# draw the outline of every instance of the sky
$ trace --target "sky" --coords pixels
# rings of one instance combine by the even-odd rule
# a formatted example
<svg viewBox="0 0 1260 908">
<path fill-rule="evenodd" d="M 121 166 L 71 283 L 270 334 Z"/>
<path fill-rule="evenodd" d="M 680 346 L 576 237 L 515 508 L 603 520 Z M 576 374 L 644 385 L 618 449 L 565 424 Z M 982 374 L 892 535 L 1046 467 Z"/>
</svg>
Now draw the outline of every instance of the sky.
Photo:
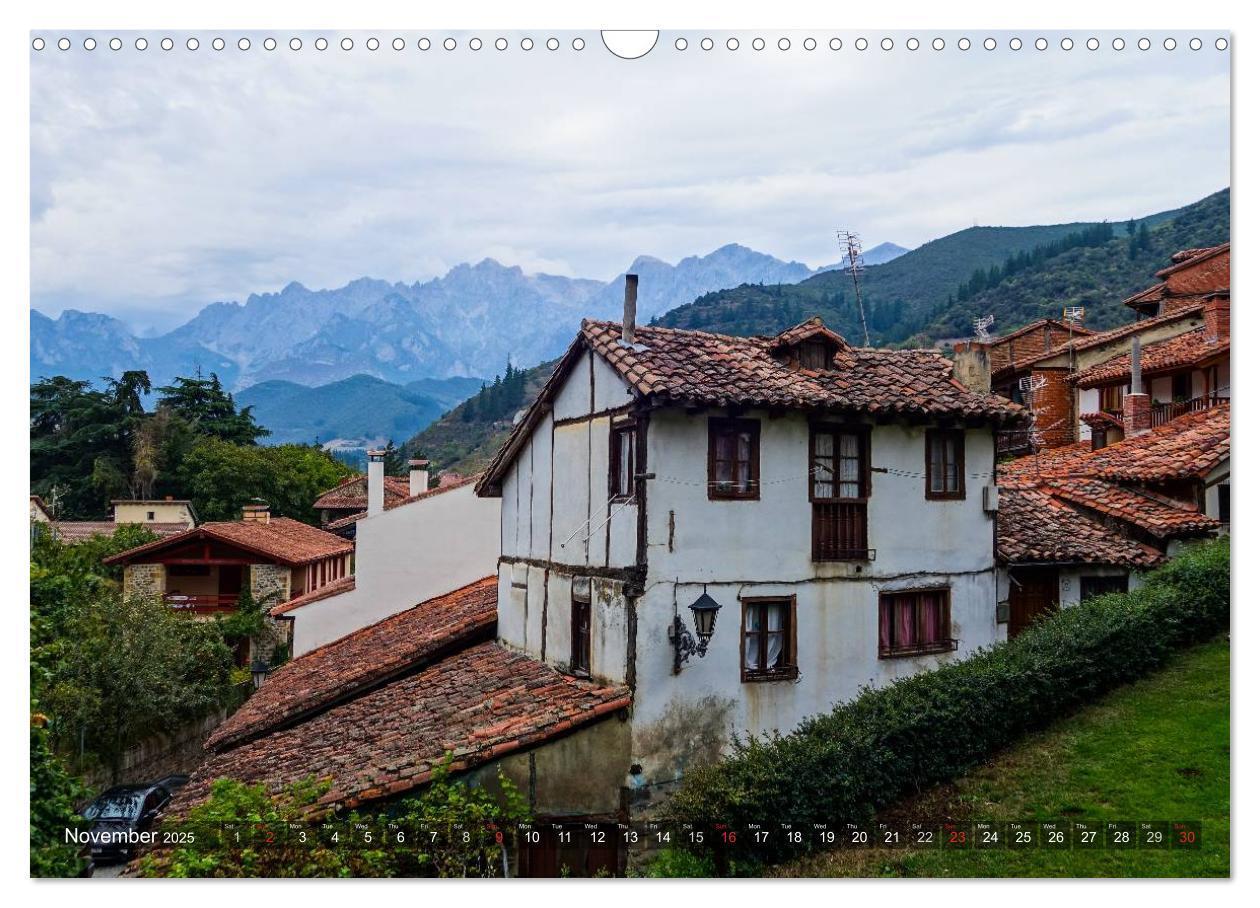
<svg viewBox="0 0 1260 908">
<path fill-rule="evenodd" d="M 701 49 L 702 33 L 665 32 L 641 60 L 620 60 L 602 45 L 598 32 L 560 33 L 560 49 L 546 50 L 546 33 L 532 32 L 533 50 L 519 48 L 525 33 L 507 32 L 508 50 L 495 50 L 493 32 L 432 34 L 430 50 L 418 50 L 419 33 L 327 33 L 329 48 L 316 50 L 317 33 L 275 33 L 279 46 L 268 52 L 258 31 L 241 52 L 236 32 L 171 33 L 173 50 L 159 49 L 160 33 L 146 33 L 149 49 L 135 50 L 136 33 L 101 32 L 94 51 L 81 48 L 87 33 L 70 33 L 72 50 L 31 50 L 31 306 L 53 316 L 68 308 L 116 315 L 141 334 L 169 330 L 209 303 L 278 290 L 295 279 L 309 287 L 338 287 L 361 275 L 412 283 L 488 256 L 525 270 L 609 280 L 642 253 L 672 262 L 734 242 L 815 267 L 838 260 L 836 229 L 856 229 L 869 247 L 888 240 L 910 248 L 965 227 L 1130 218 L 1182 206 L 1230 184 L 1230 54 L 1176 32 L 1177 49 L 1137 49 L 1137 34 L 1122 33 L 1127 49 L 1114 52 L 1108 32 L 1095 52 L 1075 33 L 1073 50 L 1035 50 L 1033 32 L 1013 51 L 1006 32 L 989 52 L 976 32 L 966 52 L 949 32 L 945 49 L 904 47 L 910 33 L 893 33 L 895 50 L 856 49 L 854 33 L 815 33 L 817 49 L 804 50 L 805 32 L 720 33 L 714 50 Z"/>
</svg>

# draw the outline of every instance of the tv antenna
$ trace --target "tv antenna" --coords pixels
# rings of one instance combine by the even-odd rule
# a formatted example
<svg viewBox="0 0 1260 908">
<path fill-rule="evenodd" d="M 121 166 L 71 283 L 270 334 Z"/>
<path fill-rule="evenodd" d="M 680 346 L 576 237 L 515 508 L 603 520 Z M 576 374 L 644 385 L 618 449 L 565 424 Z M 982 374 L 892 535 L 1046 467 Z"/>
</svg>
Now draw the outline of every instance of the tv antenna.
<svg viewBox="0 0 1260 908">
<path fill-rule="evenodd" d="M 864 336 L 864 346 L 870 347 L 869 333 L 860 290 L 860 276 L 864 269 L 864 263 L 861 242 L 859 234 L 849 231 L 837 231 L 837 239 L 848 260 L 848 268 L 854 284 L 856 302 L 860 317 Z"/>
<path fill-rule="evenodd" d="M 991 313 L 984 316 L 974 319 L 973 323 L 976 336 L 980 341 L 988 341 L 990 337 L 988 329 L 994 324 L 995 318 Z"/>
<path fill-rule="evenodd" d="M 1075 326 L 1079 326 L 1083 324 L 1085 313 L 1085 307 L 1081 306 L 1070 306 L 1063 308 L 1063 319 L 1069 324 Z"/>
</svg>

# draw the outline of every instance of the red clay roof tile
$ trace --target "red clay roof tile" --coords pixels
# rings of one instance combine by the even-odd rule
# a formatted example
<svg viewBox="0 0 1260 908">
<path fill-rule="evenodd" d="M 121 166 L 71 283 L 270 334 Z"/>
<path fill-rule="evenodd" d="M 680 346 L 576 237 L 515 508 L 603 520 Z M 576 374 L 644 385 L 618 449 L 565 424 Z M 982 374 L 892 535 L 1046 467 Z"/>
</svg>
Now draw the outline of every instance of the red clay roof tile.
<svg viewBox="0 0 1260 908">
<path fill-rule="evenodd" d="M 1211 358 L 1227 354 L 1230 349 L 1229 337 L 1208 339 L 1206 325 L 1168 339 L 1153 342 L 1143 347 L 1140 358 L 1143 376 L 1154 376 L 1181 368 L 1192 367 Z M 1129 378 L 1131 357 L 1127 351 L 1074 374 L 1067 379 L 1081 388 L 1091 388 L 1116 382 Z"/>
<path fill-rule="evenodd" d="M 130 563 L 161 549 L 199 539 L 210 539 L 241 547 L 283 564 L 298 565 L 353 552 L 353 544 L 335 535 L 293 519 L 284 517 L 274 517 L 264 521 L 259 520 L 228 522 L 213 522 L 119 553 L 104 560 L 106 564 L 119 563 Z"/>
<path fill-rule="evenodd" d="M 1061 563 L 1110 564 L 1138 567 L 1149 567 L 1161 562 L 1163 555 L 1156 549 L 1138 542 L 1058 500 L 1044 488 L 1031 483 L 1015 483 L 1001 486 L 997 524 L 997 548 L 999 557 L 1008 564 Z"/>
<path fill-rule="evenodd" d="M 492 634 L 496 624 L 497 578 L 491 576 L 442 596 L 433 598 L 304 654 L 279 667 L 244 705 L 208 737 L 207 748 L 221 750 L 330 704 L 350 694 L 395 676 L 400 672 L 432 660 L 438 654 Z"/>
<path fill-rule="evenodd" d="M 346 479 L 333 488 L 322 493 L 313 503 L 313 507 L 318 510 L 344 510 L 353 509 L 362 510 L 367 508 L 367 475 L 360 474 Z M 409 496 L 410 482 L 408 478 L 402 477 L 386 476 L 384 481 L 386 505 L 393 500 Z"/>
<path fill-rule="evenodd" d="M 328 779 L 333 787 L 320 803 L 348 807 L 398 794 L 428 783 L 434 768 L 449 753 L 454 755 L 453 771 L 461 771 L 516 751 L 526 749 L 611 715 L 632 703 L 627 687 L 577 679 L 489 641 L 453 654 L 417 673 L 400 678 L 294 726 L 279 730 L 209 758 L 177 795 L 168 814 L 178 816 L 207 796 L 212 780 L 228 777 L 249 783 L 263 783 L 273 792 L 304 778 Z"/>
</svg>

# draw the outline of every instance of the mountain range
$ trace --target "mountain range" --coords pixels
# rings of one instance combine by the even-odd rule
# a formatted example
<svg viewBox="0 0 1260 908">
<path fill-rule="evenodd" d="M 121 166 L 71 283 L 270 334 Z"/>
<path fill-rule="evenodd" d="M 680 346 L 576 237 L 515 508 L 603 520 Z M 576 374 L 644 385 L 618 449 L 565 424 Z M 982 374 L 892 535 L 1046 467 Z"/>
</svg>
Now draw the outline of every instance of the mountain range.
<svg viewBox="0 0 1260 908">
<path fill-rule="evenodd" d="M 128 369 L 146 369 L 156 385 L 195 371 L 214 372 L 235 391 L 275 379 L 313 387 L 364 375 L 403 385 L 418 379 L 494 375 L 509 361 L 526 367 L 558 354 L 582 317 L 621 317 L 624 273 L 609 281 L 528 273 L 488 258 L 476 264 L 460 264 L 440 278 L 408 284 L 361 278 L 337 289 L 312 290 L 294 281 L 277 293 L 253 294 L 244 303 L 220 302 L 206 306 L 190 321 L 159 337 L 135 337 L 121 321 L 105 315 L 68 310 L 55 320 L 31 310 L 31 377 L 58 375 L 95 380 Z M 731 243 L 703 256 L 686 257 L 674 265 L 649 256 L 638 256 L 626 270 L 640 275 L 639 313 L 646 320 L 713 290 L 744 284 L 794 284 L 818 272 L 799 262 L 786 261 Z M 876 259 L 901 253 L 901 247 L 886 243 L 870 252 Z"/>
</svg>

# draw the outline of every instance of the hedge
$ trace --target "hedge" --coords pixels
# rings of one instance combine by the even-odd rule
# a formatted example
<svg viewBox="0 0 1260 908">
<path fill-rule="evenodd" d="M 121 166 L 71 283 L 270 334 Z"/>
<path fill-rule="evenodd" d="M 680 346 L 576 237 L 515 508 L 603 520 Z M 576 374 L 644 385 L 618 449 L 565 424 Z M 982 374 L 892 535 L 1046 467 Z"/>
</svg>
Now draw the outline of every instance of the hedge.
<svg viewBox="0 0 1260 908">
<path fill-rule="evenodd" d="M 1179 648 L 1212 638 L 1228 628 L 1230 591 L 1228 539 L 1224 538 L 1194 546 L 1146 577 L 1145 586 L 1133 592 L 1101 596 L 1048 617 L 1013 640 L 984 649 L 967 658 L 880 688 L 866 688 L 854 699 L 804 721 L 791 734 L 736 738 L 729 759 L 690 773 L 665 808 L 670 820 L 703 824 L 869 822 L 878 810 L 902 797 L 957 776 L 1026 733 L 1044 726 L 1115 687 L 1139 678 L 1164 664 Z M 743 835 L 731 857 L 777 859 L 789 856 L 776 835 L 768 847 L 749 848 Z"/>
</svg>

